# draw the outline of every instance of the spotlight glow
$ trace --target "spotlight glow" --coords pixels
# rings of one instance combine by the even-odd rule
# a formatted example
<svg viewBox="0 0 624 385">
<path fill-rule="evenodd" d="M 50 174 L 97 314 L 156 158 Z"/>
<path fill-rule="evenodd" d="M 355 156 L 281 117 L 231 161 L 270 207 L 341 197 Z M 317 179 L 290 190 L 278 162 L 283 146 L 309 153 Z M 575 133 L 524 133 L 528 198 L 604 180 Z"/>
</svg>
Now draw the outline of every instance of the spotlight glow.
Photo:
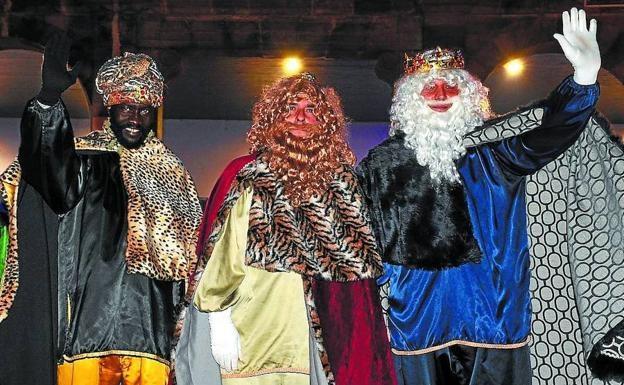
<svg viewBox="0 0 624 385">
<path fill-rule="evenodd" d="M 301 72 L 303 67 L 303 63 L 301 59 L 297 57 L 287 57 L 282 60 L 282 68 L 285 75 L 289 76 L 297 74 Z"/>
<path fill-rule="evenodd" d="M 513 59 L 504 64 L 504 68 L 506 72 L 509 76 L 514 77 L 520 75 L 524 70 L 524 62 L 520 59 Z"/>
</svg>

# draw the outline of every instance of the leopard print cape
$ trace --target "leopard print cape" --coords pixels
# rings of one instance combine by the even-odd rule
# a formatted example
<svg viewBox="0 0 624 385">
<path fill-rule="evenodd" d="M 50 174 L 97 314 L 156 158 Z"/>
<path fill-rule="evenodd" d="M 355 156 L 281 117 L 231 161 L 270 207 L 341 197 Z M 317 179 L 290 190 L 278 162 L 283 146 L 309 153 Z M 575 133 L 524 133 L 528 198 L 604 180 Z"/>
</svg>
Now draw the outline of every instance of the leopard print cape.
<svg viewBox="0 0 624 385">
<path fill-rule="evenodd" d="M 122 177 L 128 197 L 127 213 L 128 223 L 126 261 L 128 272 L 146 275 L 151 278 L 162 280 L 186 280 L 196 258 L 195 249 L 198 237 L 198 230 L 202 212 L 194 182 L 178 157 L 151 133 L 141 148 L 129 150 L 118 144 L 107 119 L 102 130 L 94 131 L 84 137 L 76 139 L 76 150 L 115 151 L 119 153 Z"/>
<path fill-rule="evenodd" d="M 195 249 L 198 236 L 198 229 L 202 213 L 195 185 L 190 175 L 181 162 L 162 142 L 152 135 L 140 149 L 128 150 L 119 145 L 106 123 L 103 130 L 94 131 L 84 137 L 74 139 L 77 151 L 85 150 L 118 152 L 120 156 L 120 166 L 123 182 L 128 196 L 127 211 L 128 228 L 125 258 L 128 272 L 142 274 L 154 279 L 165 280 L 187 280 L 191 267 L 195 265 L 196 259 Z M 0 194 L 10 211 L 9 228 L 9 246 L 4 273 L 0 278 L 0 321 L 6 318 L 18 288 L 17 209 L 16 201 L 21 172 L 20 164 L 16 160 L 0 176 Z"/>
<path fill-rule="evenodd" d="M 17 241 L 17 190 L 20 178 L 20 171 L 18 161 L 14 161 L 0 176 L 0 197 L 7 207 L 9 214 L 9 223 L 8 228 L 9 242 L 4 271 L 0 277 L 0 322 L 4 320 L 7 316 L 16 294 L 19 284 L 18 280 L 19 274 L 18 268 L 17 253 L 18 246 Z"/>
<path fill-rule="evenodd" d="M 293 207 L 284 193 L 283 186 L 263 161 L 258 159 L 242 168 L 224 201 L 214 222 L 211 234 L 204 246 L 198 271 L 202 271 L 208 260 L 231 209 L 247 186 L 253 186 L 253 201 L 251 205 L 245 265 L 273 272 L 293 272 L 316 279 L 346 282 L 378 277 L 382 272 L 383 267 L 369 220 L 369 214 L 363 202 L 363 196 L 355 174 L 349 166 L 341 166 L 326 192 L 320 197 L 315 197 L 297 207 Z"/>
</svg>

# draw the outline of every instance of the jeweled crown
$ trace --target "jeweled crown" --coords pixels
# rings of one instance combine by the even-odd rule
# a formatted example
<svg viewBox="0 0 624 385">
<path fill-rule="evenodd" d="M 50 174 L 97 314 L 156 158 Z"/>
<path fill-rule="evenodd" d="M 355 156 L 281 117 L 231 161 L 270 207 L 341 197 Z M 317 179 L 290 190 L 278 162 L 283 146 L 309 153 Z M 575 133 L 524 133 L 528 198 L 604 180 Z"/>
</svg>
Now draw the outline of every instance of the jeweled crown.
<svg viewBox="0 0 624 385">
<path fill-rule="evenodd" d="M 405 74 L 422 73 L 426 73 L 432 70 L 447 69 L 464 69 L 464 59 L 462 51 L 458 49 L 444 49 L 437 47 L 434 49 L 426 50 L 418 53 L 411 57 L 407 53 L 405 54 L 404 69 Z"/>
</svg>

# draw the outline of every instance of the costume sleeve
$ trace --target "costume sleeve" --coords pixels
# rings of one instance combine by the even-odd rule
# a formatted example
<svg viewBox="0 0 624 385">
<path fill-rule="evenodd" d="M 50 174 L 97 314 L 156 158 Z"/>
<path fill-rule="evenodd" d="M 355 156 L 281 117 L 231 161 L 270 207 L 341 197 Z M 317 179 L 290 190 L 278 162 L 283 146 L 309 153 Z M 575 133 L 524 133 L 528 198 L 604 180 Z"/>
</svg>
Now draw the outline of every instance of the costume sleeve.
<svg viewBox="0 0 624 385">
<path fill-rule="evenodd" d="M 385 256 L 385 249 L 383 246 L 386 244 L 384 236 L 384 224 L 382 218 L 381 211 L 378 206 L 380 201 L 377 188 L 379 184 L 377 181 L 379 177 L 378 173 L 370 163 L 367 156 L 358 165 L 355 170 L 358 177 L 359 183 L 364 197 L 364 201 L 368 209 L 371 223 L 376 240 L 380 255 Z"/>
<path fill-rule="evenodd" d="M 379 276 L 376 280 L 376 282 L 378 286 L 382 286 L 386 284 L 391 281 L 395 272 L 395 267 L 397 266 L 387 263 L 383 263 L 383 274 Z"/>
<path fill-rule="evenodd" d="M 22 177 L 41 194 L 46 203 L 58 214 L 67 212 L 78 202 L 81 192 L 80 173 L 80 161 L 75 151 L 73 131 L 66 108 L 60 100 L 56 105 L 46 108 L 42 107 L 34 98 L 27 104 L 21 120 L 21 140 L 18 157 L 22 170 Z"/>
<path fill-rule="evenodd" d="M 201 311 L 207 312 L 220 311 L 228 308 L 249 295 L 248 290 L 242 285 L 246 274 L 245 257 L 249 219 L 249 214 L 252 201 L 252 188 L 248 187 L 233 206 L 229 214 L 200 279 L 194 298 L 194 304 Z"/>
<path fill-rule="evenodd" d="M 487 145 L 491 148 L 498 162 L 506 170 L 515 175 L 529 175 L 537 171 L 566 151 L 578 138 L 586 125 L 593 112 L 600 93 L 598 84 L 590 85 L 578 85 L 570 75 L 550 95 L 544 103 L 544 113 L 540 127 L 520 135 Z"/>
</svg>

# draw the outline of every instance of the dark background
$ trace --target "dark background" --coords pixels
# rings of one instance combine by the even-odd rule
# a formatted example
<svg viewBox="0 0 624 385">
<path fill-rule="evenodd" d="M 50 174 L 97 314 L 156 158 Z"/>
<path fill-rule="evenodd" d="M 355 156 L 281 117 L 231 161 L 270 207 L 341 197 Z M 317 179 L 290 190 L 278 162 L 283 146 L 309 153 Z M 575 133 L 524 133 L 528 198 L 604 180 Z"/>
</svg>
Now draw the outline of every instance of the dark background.
<svg viewBox="0 0 624 385">
<path fill-rule="evenodd" d="M 483 79 L 509 57 L 561 52 L 551 34 L 561 29 L 560 14 L 573 6 L 583 7 L 585 1 L 521 0 L 436 1 L 420 0 L 163 0 L 34 0 L 8 1 L 1 1 L 0 29 L 3 39 L 0 48 L 25 45 L 40 47 L 53 31 L 64 30 L 75 40 L 73 59 L 85 62 L 80 78 L 90 99 L 94 102 L 93 83 L 97 68 L 114 53 L 125 51 L 144 52 L 157 58 L 170 86 L 167 114 L 169 118 L 248 119 L 250 105 L 272 69 L 244 59 L 279 58 L 292 52 L 307 58 L 324 59 L 327 65 L 351 67 L 359 61 L 364 69 L 350 68 L 337 77 L 361 84 L 358 92 L 374 92 L 381 86 L 372 81 L 378 79 L 391 83 L 400 75 L 401 53 L 440 45 L 464 49 L 468 70 Z M 620 80 L 624 80 L 624 7 L 593 7 L 586 10 L 600 22 L 599 35 L 604 67 Z M 386 107 L 371 103 L 368 107 L 353 108 L 352 117 L 360 122 L 385 120 Z M 175 82 L 183 78 L 184 98 L 178 96 Z M 243 79 L 230 76 L 244 71 L 253 73 Z M 360 74 L 361 70 L 369 71 L 377 67 L 371 78 Z M 189 102 L 188 97 L 211 101 L 206 103 Z M 228 107 L 227 101 L 242 99 L 242 103 Z M 592 4 L 622 2 L 608 1 L 587 1 Z M 101 115 L 98 104 L 94 103 L 94 114 Z M 329 80 L 334 80 L 333 72 L 329 71 Z"/>
<path fill-rule="evenodd" d="M 321 83 L 334 86 L 342 97 L 346 114 L 351 118 L 350 141 L 359 157 L 385 137 L 393 83 L 402 73 L 402 54 L 436 46 L 461 48 L 465 54 L 467 69 L 489 86 L 494 112 L 503 113 L 543 97 L 572 71 L 552 35 L 561 31 L 561 13 L 573 7 L 584 7 L 584 1 L 530 0 L 415 0 L 137 0 L 6 0 L 0 2 L 0 115 L 0 168 L 5 167 L 17 151 L 19 119 L 24 105 L 39 90 L 42 47 L 53 32 L 64 31 L 74 40 L 71 61 L 83 63 L 78 83 L 63 96 L 79 134 L 100 127 L 105 113 L 94 87 L 95 72 L 104 61 L 125 51 L 147 53 L 156 59 L 166 79 L 167 87 L 164 108 L 164 140 L 183 160 L 195 178 L 202 196 L 208 195 L 215 179 L 230 159 L 246 152 L 245 133 L 249 125 L 251 107 L 263 87 L 282 76 L 281 59 L 290 54 L 303 58 L 304 70 L 316 73 Z M 624 6 L 612 6 L 617 2 L 599 1 L 610 6 L 592 6 L 599 2 L 588 1 L 587 13 L 599 21 L 598 34 L 603 66 L 600 77 L 602 92 L 599 108 L 618 128 L 624 124 Z M 513 78 L 504 71 L 503 64 L 513 58 L 523 58 L 526 72 Z"/>
</svg>

